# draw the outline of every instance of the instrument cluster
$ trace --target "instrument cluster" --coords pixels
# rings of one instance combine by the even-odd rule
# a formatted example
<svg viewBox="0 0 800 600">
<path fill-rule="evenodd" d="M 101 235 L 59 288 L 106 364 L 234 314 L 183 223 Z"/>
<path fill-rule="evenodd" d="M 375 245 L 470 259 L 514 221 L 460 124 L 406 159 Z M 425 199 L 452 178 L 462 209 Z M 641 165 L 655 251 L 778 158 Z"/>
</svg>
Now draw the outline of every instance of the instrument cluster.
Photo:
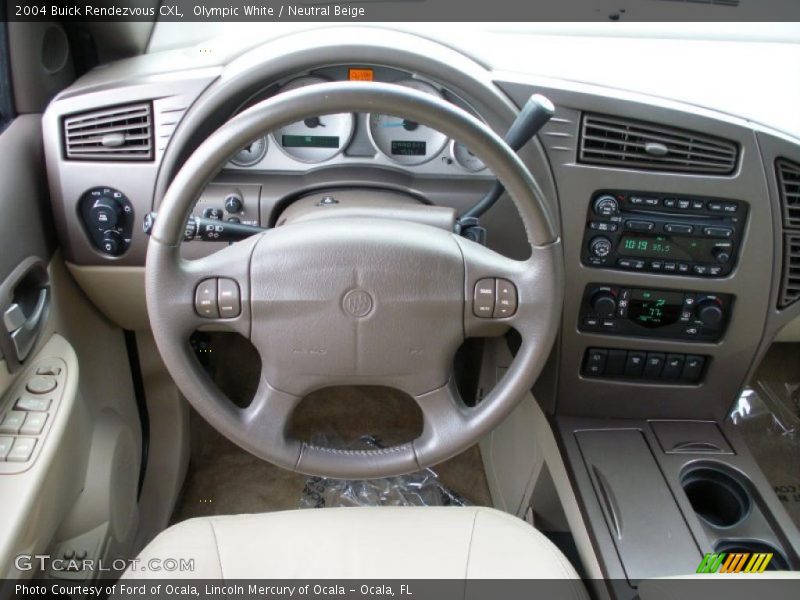
<svg viewBox="0 0 800 600">
<path fill-rule="evenodd" d="M 314 117 L 290 124 L 256 139 L 233 156 L 226 168 L 233 170 L 304 171 L 312 166 L 347 165 L 361 166 L 365 165 L 403 168 L 429 174 L 492 176 L 483 163 L 463 144 L 434 129 L 417 122 L 394 115 L 351 113 L 341 113 Z M 381 81 L 407 87 L 442 98 L 457 105 L 471 113 L 476 114 L 465 102 L 435 84 L 412 75 L 389 69 L 360 67 L 331 67 L 292 78 L 273 88 L 271 95 L 311 85 L 344 79 L 366 81 Z"/>
</svg>

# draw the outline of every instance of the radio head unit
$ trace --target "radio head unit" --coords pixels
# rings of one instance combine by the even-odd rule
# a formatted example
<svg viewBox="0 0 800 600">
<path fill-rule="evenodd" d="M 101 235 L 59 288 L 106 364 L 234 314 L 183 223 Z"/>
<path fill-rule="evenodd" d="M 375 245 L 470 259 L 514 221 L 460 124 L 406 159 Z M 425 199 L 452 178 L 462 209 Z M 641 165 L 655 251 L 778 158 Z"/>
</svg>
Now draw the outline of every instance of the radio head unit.
<svg viewBox="0 0 800 600">
<path fill-rule="evenodd" d="M 703 197 L 691 197 L 666 194 L 603 190 L 595 193 L 589 206 L 581 255 L 583 264 L 594 267 L 669 273 L 688 276 L 721 277 L 731 273 L 736 263 L 739 242 L 742 238 L 748 208 L 745 202 Z"/>
</svg>

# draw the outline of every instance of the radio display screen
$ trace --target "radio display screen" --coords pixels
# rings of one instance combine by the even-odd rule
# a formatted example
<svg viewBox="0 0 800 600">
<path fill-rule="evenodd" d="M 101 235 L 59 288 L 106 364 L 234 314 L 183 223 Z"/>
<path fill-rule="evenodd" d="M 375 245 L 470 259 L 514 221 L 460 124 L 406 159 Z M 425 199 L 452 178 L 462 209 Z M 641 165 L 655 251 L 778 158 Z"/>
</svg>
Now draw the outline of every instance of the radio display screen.
<svg viewBox="0 0 800 600">
<path fill-rule="evenodd" d="M 632 290 L 628 308 L 628 319 L 641 326 L 648 328 L 657 328 L 670 325 L 678 321 L 682 311 L 684 298 L 683 293 L 636 289 Z"/>
<path fill-rule="evenodd" d="M 657 235 L 625 234 L 620 240 L 617 250 L 619 255 L 625 256 L 693 262 L 708 262 L 713 261 L 711 253 L 718 241 L 713 239 L 663 235 Z"/>
</svg>

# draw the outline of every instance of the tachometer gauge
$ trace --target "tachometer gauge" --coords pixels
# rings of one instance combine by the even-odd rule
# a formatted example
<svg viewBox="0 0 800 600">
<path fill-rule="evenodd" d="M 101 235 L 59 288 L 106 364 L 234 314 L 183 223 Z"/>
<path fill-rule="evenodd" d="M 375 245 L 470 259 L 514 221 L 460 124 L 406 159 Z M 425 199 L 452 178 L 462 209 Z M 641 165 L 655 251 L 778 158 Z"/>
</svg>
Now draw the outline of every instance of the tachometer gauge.
<svg viewBox="0 0 800 600">
<path fill-rule="evenodd" d="M 440 153 L 445 146 L 448 140 L 447 136 L 431 128 L 411 120 L 388 115 L 372 114 L 369 117 L 369 130 L 372 141 L 379 150 L 395 162 L 406 165 L 414 165 L 426 162 Z M 415 79 L 409 79 L 397 82 L 397 84 L 437 96 L 441 98 L 441 93 L 431 85 Z"/>
<path fill-rule="evenodd" d="M 460 142 L 453 140 L 451 143 L 451 153 L 453 158 L 458 165 L 470 172 L 477 172 L 485 169 L 485 164 L 473 153 L 469 150 L 467 146 Z"/>
<path fill-rule="evenodd" d="M 274 131 L 272 135 L 276 144 L 287 154 L 298 160 L 309 163 L 315 163 L 324 161 L 334 157 L 349 143 L 354 131 L 354 118 L 352 113 L 341 113 L 310 118 L 283 127 Z M 307 76 L 292 80 L 279 91 L 288 91 L 310 85 L 328 82 L 320 77 Z"/>
<path fill-rule="evenodd" d="M 237 166 L 244 167 L 252 166 L 259 162 L 265 155 L 267 150 L 268 144 L 266 137 L 262 137 L 255 140 L 235 154 L 231 159 L 230 162 Z"/>
</svg>

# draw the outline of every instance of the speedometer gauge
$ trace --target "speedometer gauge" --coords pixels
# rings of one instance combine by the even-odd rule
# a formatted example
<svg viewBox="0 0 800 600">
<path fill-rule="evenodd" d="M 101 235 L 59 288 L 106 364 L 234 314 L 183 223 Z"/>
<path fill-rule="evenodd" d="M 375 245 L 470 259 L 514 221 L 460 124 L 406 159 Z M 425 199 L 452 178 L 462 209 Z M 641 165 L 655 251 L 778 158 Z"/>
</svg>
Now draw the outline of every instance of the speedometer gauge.
<svg viewBox="0 0 800 600">
<path fill-rule="evenodd" d="M 354 131 L 354 118 L 352 113 L 341 113 L 308 118 L 302 121 L 296 122 L 276 130 L 272 134 L 275 143 L 287 154 L 298 160 L 309 163 L 315 163 L 324 161 L 334 157 L 349 143 Z M 328 81 L 319 77 L 308 76 L 294 79 L 279 91 L 283 92 Z"/>
<path fill-rule="evenodd" d="M 430 160 L 441 152 L 447 143 L 448 139 L 444 134 L 418 122 L 389 115 L 371 114 L 369 118 L 369 130 L 372 141 L 381 152 L 397 163 L 405 165 L 412 165 L 421 164 Z M 397 84 L 430 94 L 442 98 L 441 93 L 431 85 L 415 79 L 409 79 L 397 82 Z"/>
<path fill-rule="evenodd" d="M 253 166 L 261 160 L 266 154 L 268 143 L 266 137 L 262 137 L 255 140 L 245 147 L 240 150 L 231 158 L 230 162 L 236 166 L 245 167 Z"/>
</svg>

